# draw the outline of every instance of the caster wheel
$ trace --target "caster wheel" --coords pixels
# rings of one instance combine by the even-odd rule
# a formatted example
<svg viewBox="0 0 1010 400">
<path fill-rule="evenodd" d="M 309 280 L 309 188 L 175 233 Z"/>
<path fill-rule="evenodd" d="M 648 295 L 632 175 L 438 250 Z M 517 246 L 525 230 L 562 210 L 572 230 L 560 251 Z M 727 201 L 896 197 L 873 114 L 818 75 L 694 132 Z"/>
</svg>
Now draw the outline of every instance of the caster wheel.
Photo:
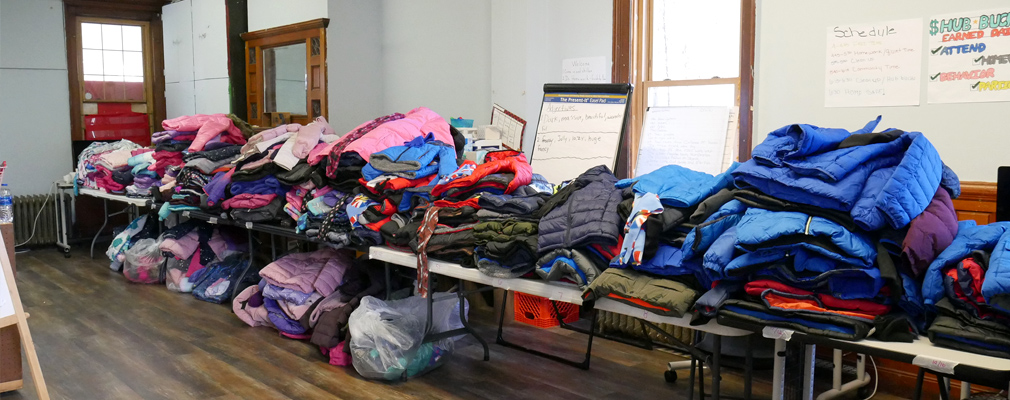
<svg viewBox="0 0 1010 400">
<path fill-rule="evenodd" d="M 668 370 L 669 371 L 665 371 L 664 376 L 666 382 L 670 383 L 674 383 L 677 381 L 678 377 L 676 372 Z"/>
<path fill-rule="evenodd" d="M 71 258 L 71 254 L 69 253 L 64 253 L 64 258 L 68 258 L 67 259 Z"/>
</svg>

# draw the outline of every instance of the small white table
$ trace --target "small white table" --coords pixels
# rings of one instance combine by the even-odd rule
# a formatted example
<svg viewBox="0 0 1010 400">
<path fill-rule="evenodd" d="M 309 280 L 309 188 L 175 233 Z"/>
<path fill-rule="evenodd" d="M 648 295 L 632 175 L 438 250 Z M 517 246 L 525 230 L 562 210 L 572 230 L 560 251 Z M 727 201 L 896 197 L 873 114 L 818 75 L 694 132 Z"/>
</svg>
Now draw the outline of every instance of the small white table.
<svg viewBox="0 0 1010 400">
<path fill-rule="evenodd" d="M 88 188 L 80 188 L 77 194 L 103 199 L 103 211 L 104 219 L 102 225 L 94 237 L 91 244 L 91 258 L 94 258 L 94 247 L 98 238 L 107 225 L 109 217 L 126 213 L 131 221 L 139 214 L 138 207 L 144 207 L 153 206 L 153 200 L 150 198 L 134 198 L 123 195 L 110 194 L 100 190 Z M 126 209 L 109 214 L 108 210 L 108 201 L 113 201 L 127 204 Z"/>
</svg>

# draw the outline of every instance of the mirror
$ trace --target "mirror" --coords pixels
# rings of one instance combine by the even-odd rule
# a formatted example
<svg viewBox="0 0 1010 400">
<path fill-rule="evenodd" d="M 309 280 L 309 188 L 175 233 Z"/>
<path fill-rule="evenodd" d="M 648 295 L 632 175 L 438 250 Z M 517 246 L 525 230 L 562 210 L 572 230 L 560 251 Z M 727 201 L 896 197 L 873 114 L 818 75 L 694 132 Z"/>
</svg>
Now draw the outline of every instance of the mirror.
<svg viewBox="0 0 1010 400">
<path fill-rule="evenodd" d="M 298 115 L 305 115 L 307 107 L 307 88 L 306 44 L 304 42 L 289 45 L 263 49 L 264 86 L 265 102 L 264 107 L 266 112 L 286 112 Z"/>
<path fill-rule="evenodd" d="M 315 117 L 327 117 L 328 109 L 326 58 L 326 30 L 328 19 L 324 18 L 240 34 L 245 43 L 247 120 L 251 124 L 267 128 L 282 123 L 309 124 Z"/>
</svg>

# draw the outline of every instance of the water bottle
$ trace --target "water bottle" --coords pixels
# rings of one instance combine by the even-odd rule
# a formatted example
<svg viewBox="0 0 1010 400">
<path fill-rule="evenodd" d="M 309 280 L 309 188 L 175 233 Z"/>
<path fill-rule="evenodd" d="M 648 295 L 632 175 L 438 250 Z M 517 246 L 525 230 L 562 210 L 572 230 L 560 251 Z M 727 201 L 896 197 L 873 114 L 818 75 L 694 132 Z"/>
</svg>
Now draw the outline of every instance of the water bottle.
<svg viewBox="0 0 1010 400">
<path fill-rule="evenodd" d="M 13 212 L 13 197 L 7 184 L 2 184 L 0 187 L 0 223 L 13 223 L 14 219 Z"/>
</svg>

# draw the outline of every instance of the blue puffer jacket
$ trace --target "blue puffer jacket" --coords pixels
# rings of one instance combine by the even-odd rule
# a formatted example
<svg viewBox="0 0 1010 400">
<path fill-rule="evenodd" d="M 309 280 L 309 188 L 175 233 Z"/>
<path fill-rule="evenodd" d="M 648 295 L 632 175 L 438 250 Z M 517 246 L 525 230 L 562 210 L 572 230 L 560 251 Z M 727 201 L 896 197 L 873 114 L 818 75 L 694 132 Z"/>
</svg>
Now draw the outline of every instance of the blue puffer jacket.
<svg viewBox="0 0 1010 400">
<path fill-rule="evenodd" d="M 987 303 L 997 309 L 1005 313 L 1010 313 L 1010 230 L 1001 236 L 991 254 L 988 268 L 982 285 L 981 292 Z"/>
<path fill-rule="evenodd" d="M 990 250 L 996 248 L 998 243 L 1010 227 L 1010 222 L 1000 222 L 977 226 L 974 221 L 960 221 L 957 235 L 949 246 L 939 254 L 935 260 L 931 263 L 923 277 L 922 295 L 927 306 L 934 306 L 945 294 L 943 283 L 943 269 L 960 261 L 969 256 L 972 251 L 979 250 Z M 986 292 L 986 283 L 991 289 L 1000 285 L 1007 285 L 1007 281 L 1010 277 L 996 270 L 1006 271 L 1008 269 L 999 267 L 994 253 L 990 258 L 990 265 L 983 286 L 983 296 Z"/>
<path fill-rule="evenodd" d="M 682 246 L 684 259 L 691 259 L 702 256 L 715 241 L 715 240 L 731 227 L 737 224 L 748 207 L 738 200 L 731 200 L 725 204 L 703 222 L 692 229 L 687 235 Z"/>
<path fill-rule="evenodd" d="M 888 225 L 894 228 L 904 227 L 925 209 L 939 185 L 943 172 L 943 166 L 937 151 L 922 133 L 889 130 L 860 137 L 851 136 L 875 128 L 876 120 L 863 129 L 852 134 L 840 129 L 826 129 L 805 125 L 793 125 L 776 131 L 754 149 L 754 157 L 732 173 L 739 188 L 754 188 L 768 195 L 794 202 L 849 212 L 860 227 L 867 230 L 876 230 Z M 856 145 L 840 147 L 846 139 L 853 139 Z"/>
<path fill-rule="evenodd" d="M 737 225 L 737 247 L 745 251 L 784 249 L 789 250 L 793 253 L 801 249 L 841 263 L 859 267 L 873 267 L 876 256 L 876 247 L 865 234 L 849 231 L 838 224 L 827 219 L 796 212 L 776 212 L 750 207 Z"/>
<path fill-rule="evenodd" d="M 656 253 L 652 258 L 633 268 L 635 270 L 661 276 L 670 276 L 693 275 L 698 279 L 700 285 L 706 288 L 711 287 L 711 282 L 707 274 L 702 270 L 701 259 L 686 259 L 682 256 L 686 253 L 681 248 L 670 245 L 662 244 L 657 249 Z"/>
<path fill-rule="evenodd" d="M 667 165 L 647 174 L 631 179 L 624 179 L 617 182 L 616 187 L 621 189 L 633 185 L 633 189 L 637 194 L 654 193 L 658 195 L 662 204 L 672 207 L 684 208 L 693 206 L 722 189 L 731 186 L 732 182 L 731 172 L 737 168 L 738 163 L 733 163 L 727 171 L 715 176 L 676 165 Z"/>
</svg>

